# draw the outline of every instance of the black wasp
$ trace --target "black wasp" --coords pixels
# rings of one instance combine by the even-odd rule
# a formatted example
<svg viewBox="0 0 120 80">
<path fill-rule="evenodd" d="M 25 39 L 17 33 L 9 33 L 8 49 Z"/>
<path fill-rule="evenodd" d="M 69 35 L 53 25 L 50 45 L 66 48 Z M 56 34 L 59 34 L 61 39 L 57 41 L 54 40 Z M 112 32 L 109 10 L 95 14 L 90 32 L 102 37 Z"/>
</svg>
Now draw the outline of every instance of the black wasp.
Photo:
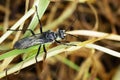
<svg viewBox="0 0 120 80">
<path fill-rule="evenodd" d="M 57 38 L 64 39 L 66 35 L 65 30 L 60 30 L 60 29 L 56 32 L 54 32 L 50 30 L 49 30 L 45 32 L 42 31 L 42 25 L 40 19 L 39 21 L 39 16 L 37 10 L 37 6 L 35 6 L 36 10 L 36 14 L 39 22 L 40 28 L 40 33 L 36 34 L 30 29 L 26 29 L 32 33 L 32 36 L 24 38 L 23 38 L 19 40 L 14 44 L 14 48 L 17 49 L 24 49 L 35 45 L 39 45 L 39 47 L 37 53 L 35 57 L 36 63 L 38 62 L 37 59 L 38 56 L 40 51 L 41 46 L 43 46 L 43 51 L 44 49 L 45 54 L 43 58 L 43 61 L 46 59 L 47 53 L 45 46 L 45 43 L 52 42 L 56 42 L 60 44 L 71 46 L 75 46 L 75 45 L 64 43 L 62 43 L 56 39 L 59 39 Z M 9 29 L 7 30 L 14 31 L 24 31 L 22 29 L 20 30 L 15 30 Z"/>
</svg>

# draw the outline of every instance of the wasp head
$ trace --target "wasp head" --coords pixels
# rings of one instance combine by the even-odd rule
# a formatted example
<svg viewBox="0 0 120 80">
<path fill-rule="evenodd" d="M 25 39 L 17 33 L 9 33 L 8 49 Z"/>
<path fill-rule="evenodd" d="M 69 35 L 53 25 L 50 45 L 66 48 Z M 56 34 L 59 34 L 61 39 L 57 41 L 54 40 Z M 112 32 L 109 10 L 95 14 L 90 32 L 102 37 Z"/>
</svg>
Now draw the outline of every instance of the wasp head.
<svg viewBox="0 0 120 80">
<path fill-rule="evenodd" d="M 65 30 L 63 30 L 59 29 L 57 33 L 59 38 L 64 39 L 66 35 L 65 32 Z"/>
</svg>

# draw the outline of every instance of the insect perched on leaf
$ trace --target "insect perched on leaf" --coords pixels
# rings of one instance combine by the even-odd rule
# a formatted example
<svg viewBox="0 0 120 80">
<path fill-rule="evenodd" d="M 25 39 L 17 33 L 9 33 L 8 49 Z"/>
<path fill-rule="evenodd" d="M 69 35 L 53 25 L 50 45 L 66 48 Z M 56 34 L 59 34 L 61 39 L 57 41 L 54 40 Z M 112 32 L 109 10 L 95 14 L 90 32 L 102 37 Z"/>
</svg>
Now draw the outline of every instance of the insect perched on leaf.
<svg viewBox="0 0 120 80">
<path fill-rule="evenodd" d="M 40 28 L 40 33 L 36 34 L 30 29 L 26 29 L 26 30 L 31 32 L 32 36 L 24 38 L 23 38 L 19 40 L 14 44 L 14 48 L 17 49 L 24 49 L 35 45 L 39 45 L 39 47 L 35 57 L 36 63 L 38 62 L 37 58 L 39 54 L 41 47 L 42 45 L 43 47 L 43 51 L 44 49 L 45 54 L 43 58 L 43 61 L 45 61 L 47 55 L 47 51 L 45 47 L 45 43 L 51 42 L 55 42 L 61 44 L 71 46 L 76 46 L 76 45 L 65 43 L 63 43 L 57 40 L 58 38 L 63 39 L 64 39 L 66 35 L 65 30 L 60 30 L 60 29 L 56 32 L 54 32 L 50 30 L 49 30 L 45 32 L 42 31 L 42 25 L 40 20 L 39 17 L 37 10 L 37 6 L 35 6 L 36 10 L 36 14 L 39 22 Z M 21 29 L 17 30 L 7 29 L 10 31 L 24 31 Z"/>
</svg>

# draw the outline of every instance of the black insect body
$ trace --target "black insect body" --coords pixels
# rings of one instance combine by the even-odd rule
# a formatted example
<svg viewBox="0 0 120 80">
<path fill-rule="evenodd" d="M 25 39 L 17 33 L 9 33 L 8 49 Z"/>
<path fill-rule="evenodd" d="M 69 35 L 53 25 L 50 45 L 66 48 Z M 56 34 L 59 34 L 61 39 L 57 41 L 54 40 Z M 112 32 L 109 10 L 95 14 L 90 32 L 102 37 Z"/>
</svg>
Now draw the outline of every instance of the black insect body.
<svg viewBox="0 0 120 80">
<path fill-rule="evenodd" d="M 51 31 L 49 30 L 45 32 L 42 31 L 42 25 L 40 19 L 39 21 L 39 16 L 37 10 L 37 6 L 35 6 L 36 10 L 36 14 L 39 22 L 40 28 L 40 33 L 39 34 L 35 34 L 31 29 L 27 29 L 26 31 L 30 31 L 32 35 L 32 36 L 18 40 L 15 44 L 14 47 L 16 49 L 23 49 L 36 45 L 40 45 L 38 49 L 37 53 L 35 57 L 36 63 L 38 62 L 37 59 L 37 55 L 38 57 L 40 50 L 42 44 L 43 48 L 43 49 L 45 53 L 45 54 L 43 58 L 43 62 L 46 58 L 47 52 L 45 47 L 45 43 L 52 42 L 53 42 L 53 41 L 58 43 L 61 44 L 71 46 L 76 46 L 76 45 L 64 43 L 62 43 L 56 39 L 59 39 L 57 38 L 64 39 L 66 35 L 65 30 L 60 30 L 60 29 L 56 32 Z M 14 31 L 24 31 L 22 29 L 16 30 L 9 29 L 7 30 Z M 71 35 L 74 37 L 76 36 Z"/>
<path fill-rule="evenodd" d="M 35 45 L 48 43 L 49 42 L 57 41 L 58 38 L 64 39 L 65 35 L 65 30 L 58 30 L 58 32 L 54 32 L 49 30 L 45 32 L 44 31 L 41 35 L 41 33 L 33 35 L 29 37 L 21 39 L 15 43 L 14 48 L 17 49 L 24 49 Z"/>
<path fill-rule="evenodd" d="M 23 38 L 19 40 L 15 43 L 13 48 L 16 49 L 23 49 L 36 45 L 40 45 L 38 49 L 38 51 L 35 57 L 36 63 L 39 62 L 37 60 L 37 56 L 38 56 L 40 51 L 41 45 L 43 45 L 43 49 L 45 53 L 44 57 L 43 58 L 43 62 L 46 58 L 47 52 L 45 47 L 45 43 L 54 42 L 56 42 L 60 44 L 66 45 L 70 46 L 68 45 L 72 46 L 70 44 L 64 43 L 59 42 L 58 39 L 64 39 L 66 35 L 65 30 L 60 30 L 60 29 L 56 32 L 55 32 L 48 30 L 48 31 L 36 34 L 30 29 L 26 29 L 32 33 L 32 36 L 24 38 Z M 9 29 L 7 30 L 14 31 L 24 31 L 22 30 L 15 30 Z"/>
<path fill-rule="evenodd" d="M 49 30 L 45 32 L 42 31 L 42 25 L 40 20 L 39 19 L 38 13 L 37 10 L 37 6 L 35 6 L 36 10 L 36 14 L 39 22 L 40 28 L 40 33 L 36 34 L 30 29 L 26 29 L 26 31 L 30 31 L 32 35 L 32 36 L 24 38 L 21 39 L 17 41 L 14 45 L 14 49 L 24 49 L 35 45 L 39 45 L 39 47 L 35 57 L 36 63 L 38 62 L 37 58 L 39 54 L 41 47 L 42 46 L 43 46 L 43 50 L 45 54 L 44 55 L 43 60 L 43 64 L 46 58 L 47 54 L 47 52 L 45 46 L 45 44 L 50 42 L 54 42 L 65 45 L 70 46 L 75 46 L 77 45 L 67 43 L 63 43 L 57 40 L 60 39 L 64 39 L 66 35 L 65 30 L 61 30 L 60 28 L 57 32 L 52 32 L 54 31 Z M 7 29 L 10 31 L 25 31 L 21 29 L 19 29 L 15 30 L 11 29 Z M 77 38 L 76 36 L 69 34 L 67 35 L 70 35 Z M 7 75 L 7 69 L 6 71 L 6 77 Z"/>
</svg>

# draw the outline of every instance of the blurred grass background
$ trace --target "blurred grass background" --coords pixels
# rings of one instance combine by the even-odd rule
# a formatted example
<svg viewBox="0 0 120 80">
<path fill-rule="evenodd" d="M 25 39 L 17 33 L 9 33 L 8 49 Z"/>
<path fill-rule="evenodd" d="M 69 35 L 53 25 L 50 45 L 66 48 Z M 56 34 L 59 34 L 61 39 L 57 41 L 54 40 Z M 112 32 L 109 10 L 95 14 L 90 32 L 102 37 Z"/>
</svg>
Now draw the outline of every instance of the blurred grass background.
<svg viewBox="0 0 120 80">
<path fill-rule="evenodd" d="M 68 31 L 75 30 L 87 30 L 117 34 L 119 35 L 120 33 L 120 22 L 119 24 L 120 18 L 120 2 L 119 0 L 113 1 L 115 0 L 89 0 L 84 2 L 78 1 L 80 2 L 70 0 L 66 1 L 60 0 L 49 0 L 51 1 L 45 0 L 40 0 L 40 4 L 38 0 L 34 0 L 37 1 L 31 0 L 16 0 L 18 1 L 10 0 L 1 0 L 0 3 L 0 34 L 1 38 L 5 33 L 6 35 L 6 29 L 12 27 L 17 23 L 16 29 L 17 27 L 25 29 L 30 28 L 36 32 L 34 33 L 39 33 L 39 25 L 35 14 L 34 13 L 34 5 L 38 3 L 38 12 L 43 26 L 43 30 L 45 31 L 51 29 L 49 30 L 57 31 L 58 27 L 64 29 Z M 39 67 L 42 66 L 40 62 L 38 67 L 34 64 L 23 69 L 17 74 L 13 73 L 13 74 L 8 75 L 8 80 L 37 80 L 38 76 L 43 80 L 119 80 L 119 77 L 116 77 L 116 75 L 120 75 L 119 73 L 120 71 L 119 67 L 120 65 L 120 59 L 104 53 L 93 48 L 86 48 L 84 47 L 74 51 L 65 51 L 60 54 L 53 57 L 47 58 L 45 62 L 46 64 L 43 69 L 43 73 L 41 75 L 40 71 L 41 71 Z M 29 55 L 30 56 L 34 58 L 38 46 L 37 46 L 24 50 L 10 50 L 11 52 L 7 51 L 10 55 L 7 56 L 14 56 L 11 58 L 9 58 L 5 60 L 4 66 L 0 67 L 0 70 L 5 67 L 10 68 L 15 65 L 20 63 L 21 65 L 18 66 L 22 66 L 22 61 L 24 65 L 24 63 L 28 61 L 27 60 L 26 58 L 30 59 Z M 2 54 L 6 53 L 6 50 L 12 49 L 12 47 L 16 41 L 22 38 L 31 35 L 29 34 L 31 33 L 23 31 L 25 32 L 12 32 L 12 34 L 7 37 L 6 37 L 5 41 L 1 42 L 0 47 L 0 54 Z M 104 39 L 94 43 L 119 52 L 120 52 L 120 42 L 118 41 L 113 41 L 105 39 Z M 78 35 L 79 39 L 78 39 L 71 36 L 66 36 L 66 40 L 70 42 L 75 41 L 83 41 L 91 39 L 93 37 L 79 36 Z M 59 46 L 59 44 L 57 44 L 53 43 L 53 44 L 46 48 L 49 49 L 53 48 L 53 52 L 58 50 L 58 53 L 63 47 L 64 49 L 67 47 L 63 46 Z M 19 23 L 20 22 L 16 23 L 23 17 L 23 22 Z M 0 61 L 2 66 L 4 61 Z M 14 55 L 9 53 L 17 53 Z M 23 54 L 24 55 L 19 55 L 19 54 Z M 0 79 L 4 80 L 5 78 Z M 28 16 L 29 14 L 29 17 L 25 17 Z M 20 27 L 18 26 L 21 25 Z M 2 74 L 1 72 L 0 75 Z"/>
</svg>

